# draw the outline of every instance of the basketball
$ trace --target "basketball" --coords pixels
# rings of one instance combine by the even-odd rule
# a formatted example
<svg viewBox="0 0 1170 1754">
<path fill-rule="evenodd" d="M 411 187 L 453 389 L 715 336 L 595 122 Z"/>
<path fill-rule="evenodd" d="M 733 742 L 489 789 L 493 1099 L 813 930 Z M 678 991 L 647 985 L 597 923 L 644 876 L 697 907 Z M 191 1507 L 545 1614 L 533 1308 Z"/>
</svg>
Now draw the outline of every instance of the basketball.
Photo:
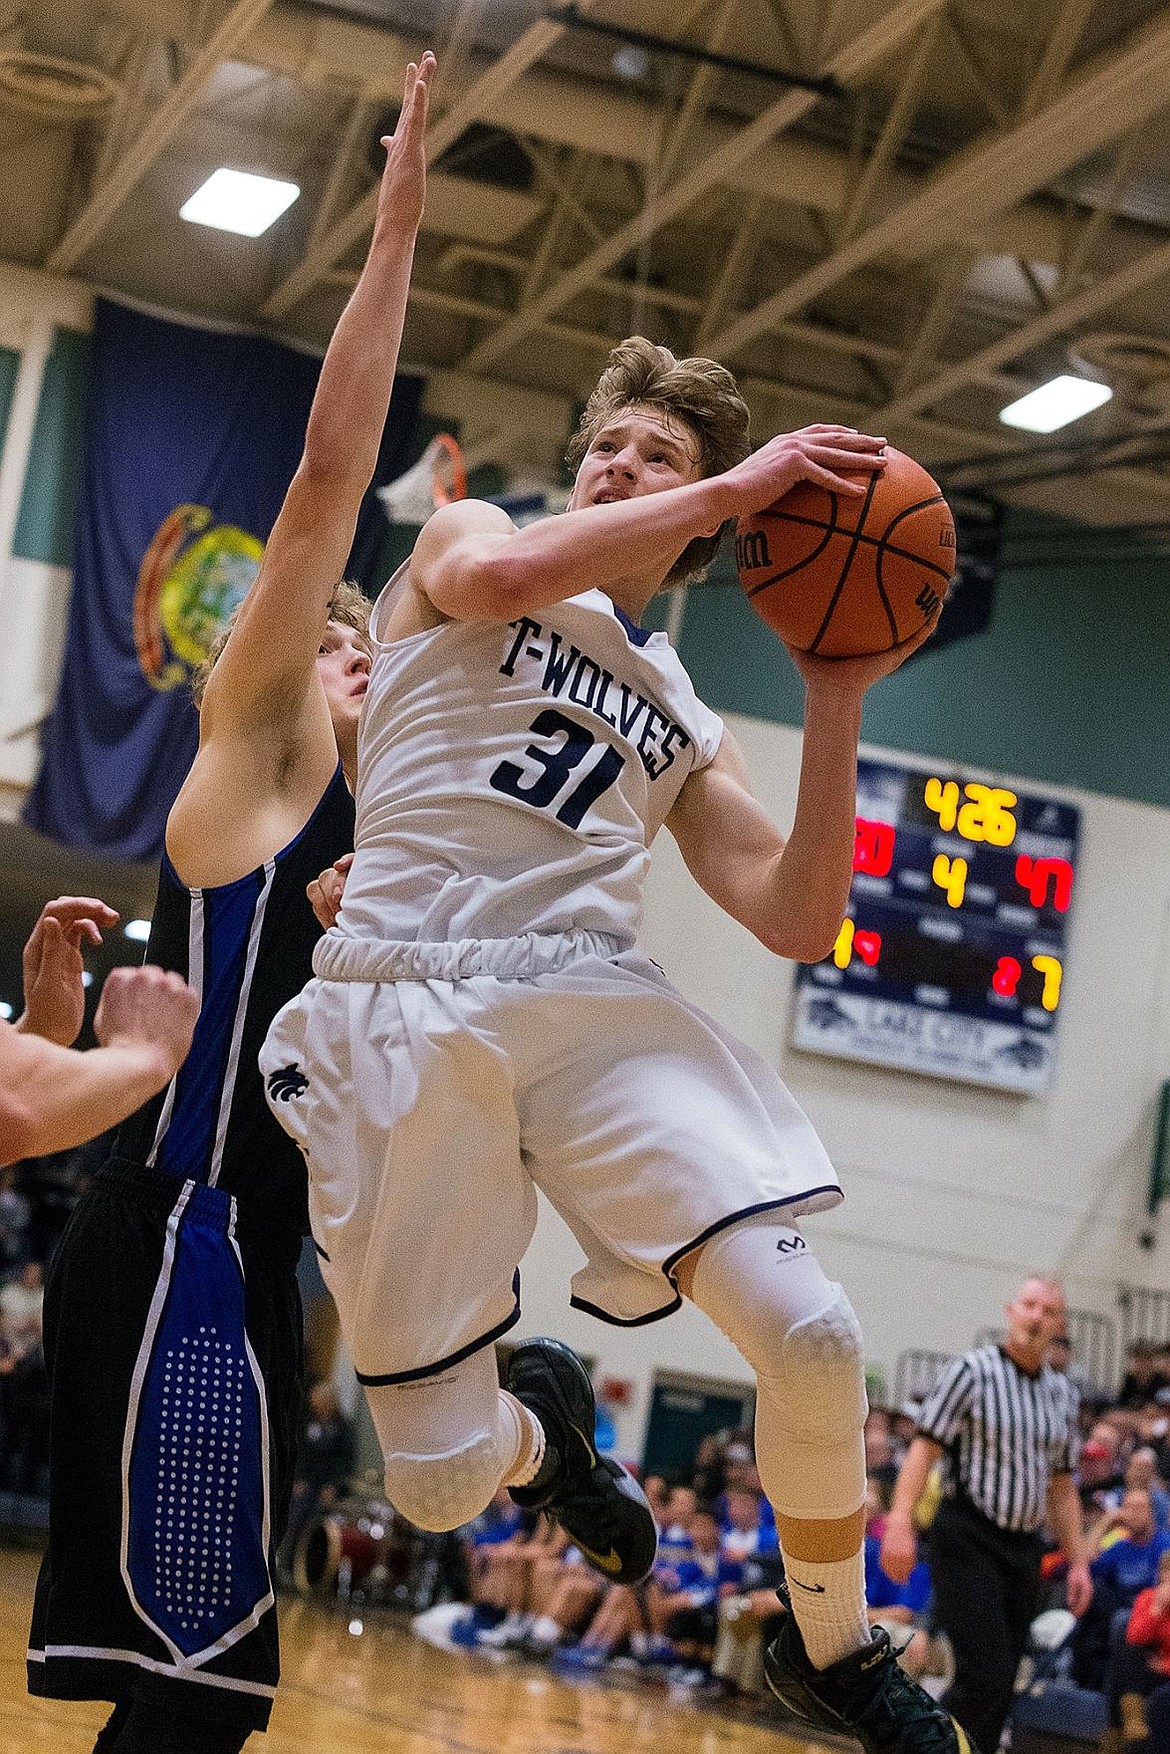
<svg viewBox="0 0 1170 1754">
<path fill-rule="evenodd" d="M 829 657 L 848 657 L 881 653 L 909 638 L 939 615 L 954 571 L 956 548 L 954 519 L 935 480 L 910 457 L 888 446 L 886 469 L 868 480 L 866 494 L 855 498 L 802 482 L 771 506 L 737 520 L 736 557 L 740 581 L 754 609 L 788 646 Z"/>
</svg>

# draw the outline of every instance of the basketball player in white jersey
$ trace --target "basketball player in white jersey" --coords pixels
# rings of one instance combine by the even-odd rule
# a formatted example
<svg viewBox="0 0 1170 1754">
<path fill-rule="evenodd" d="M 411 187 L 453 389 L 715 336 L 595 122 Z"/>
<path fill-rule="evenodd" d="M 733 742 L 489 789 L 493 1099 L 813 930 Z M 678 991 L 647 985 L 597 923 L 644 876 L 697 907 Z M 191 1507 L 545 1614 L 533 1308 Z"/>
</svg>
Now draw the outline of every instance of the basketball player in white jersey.
<svg viewBox="0 0 1170 1754">
<path fill-rule="evenodd" d="M 667 639 L 638 625 L 652 595 L 705 565 L 724 520 L 769 505 L 802 480 L 853 496 L 884 463 L 882 438 L 816 425 L 747 453 L 747 411 L 728 372 L 710 360 L 682 360 L 638 337 L 617 347 L 582 420 L 569 513 L 519 530 L 498 507 L 467 501 L 437 511 L 372 616 L 374 664 L 360 735 L 356 849 L 340 915 L 314 953 L 315 981 L 277 1017 L 260 1062 L 296 1084 L 279 1115 L 309 1156 L 313 1231 L 384 1450 L 388 1498 L 416 1524 L 441 1530 L 471 1519 L 503 1481 L 519 1502 L 548 1509 L 602 1568 L 626 1578 L 648 1562 L 634 1493 L 591 1446 L 592 1393 L 571 1353 L 548 1340 L 520 1345 L 499 1388 L 490 1343 L 518 1318 L 515 1268 L 532 1236 L 539 1186 L 569 1223 L 589 1259 L 574 1281 L 574 1303 L 616 1323 L 645 1323 L 691 1297 L 738 1345 L 759 1376 L 759 1472 L 775 1507 L 794 1609 L 767 1660 L 774 1691 L 817 1726 L 855 1734 L 871 1753 L 967 1754 L 964 1732 L 898 1669 L 885 1632 L 870 1635 L 863 1586 L 865 1400 L 859 1327 L 842 1289 L 826 1279 L 793 1221 L 841 1200 L 835 1174 L 809 1123 L 773 1070 L 685 1001 L 635 947 L 651 840 L 665 824 L 705 892 L 777 954 L 814 961 L 831 950 L 845 909 L 852 867 L 857 749 L 863 692 L 913 649 L 839 662 L 793 654 L 806 688 L 803 758 L 794 826 L 786 839 L 751 796 L 742 756 L 721 721 L 701 703 Z"/>
</svg>

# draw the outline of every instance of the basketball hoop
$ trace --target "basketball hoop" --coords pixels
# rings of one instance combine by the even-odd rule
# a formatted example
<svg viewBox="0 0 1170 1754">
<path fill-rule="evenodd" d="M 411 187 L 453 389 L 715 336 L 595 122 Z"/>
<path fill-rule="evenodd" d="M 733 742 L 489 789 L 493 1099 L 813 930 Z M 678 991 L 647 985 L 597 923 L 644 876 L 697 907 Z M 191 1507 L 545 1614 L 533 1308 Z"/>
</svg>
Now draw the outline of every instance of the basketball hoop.
<svg viewBox="0 0 1170 1754">
<path fill-rule="evenodd" d="M 443 432 L 432 439 L 416 463 L 396 480 L 376 490 L 391 522 L 422 525 L 439 508 L 467 496 L 467 474 L 461 447 L 451 434 Z"/>
</svg>

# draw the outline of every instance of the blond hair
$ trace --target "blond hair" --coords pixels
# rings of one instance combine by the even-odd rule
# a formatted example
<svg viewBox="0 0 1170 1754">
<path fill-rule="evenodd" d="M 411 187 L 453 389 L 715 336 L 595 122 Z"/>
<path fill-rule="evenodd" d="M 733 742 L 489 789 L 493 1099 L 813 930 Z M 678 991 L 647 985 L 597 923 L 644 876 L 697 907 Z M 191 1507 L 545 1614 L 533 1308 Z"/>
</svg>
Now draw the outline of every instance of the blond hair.
<svg viewBox="0 0 1170 1754">
<path fill-rule="evenodd" d="M 368 641 L 371 603 L 356 583 L 343 579 L 336 585 L 327 609 L 327 620 L 352 628 Z M 225 648 L 240 610 L 241 604 L 218 634 L 201 663 L 193 671 L 190 684 L 196 709 L 201 706 L 206 685 L 214 667 Z"/>
<path fill-rule="evenodd" d="M 669 349 L 633 335 L 613 348 L 606 368 L 589 399 L 566 452 L 569 465 L 575 474 L 596 436 L 620 409 L 645 405 L 686 424 L 699 440 L 702 476 L 707 477 L 722 473 L 748 455 L 750 414 L 731 373 L 715 361 L 701 357 L 679 359 Z M 719 534 L 694 538 L 675 562 L 663 583 L 666 588 L 701 576 L 718 549 Z"/>
</svg>

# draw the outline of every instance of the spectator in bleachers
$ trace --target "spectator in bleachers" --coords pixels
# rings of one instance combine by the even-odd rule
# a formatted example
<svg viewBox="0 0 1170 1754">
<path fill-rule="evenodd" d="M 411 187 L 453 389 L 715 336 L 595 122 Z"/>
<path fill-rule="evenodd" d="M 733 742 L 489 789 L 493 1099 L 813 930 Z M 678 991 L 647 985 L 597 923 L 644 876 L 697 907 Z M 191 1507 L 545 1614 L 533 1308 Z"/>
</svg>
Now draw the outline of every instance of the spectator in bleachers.
<svg viewBox="0 0 1170 1754">
<path fill-rule="evenodd" d="M 1170 1532 L 1170 1493 L 1159 1471 L 1157 1451 L 1151 1446 L 1142 1444 L 1131 1453 L 1125 1472 L 1126 1489 L 1146 1490 L 1150 1496 L 1155 1526 L 1159 1532 Z"/>
<path fill-rule="evenodd" d="M 881 1539 L 885 1523 L 889 1491 L 881 1480 L 869 1478 L 867 1486 L 864 1556 L 867 1606 L 871 1623 L 885 1627 L 897 1644 L 907 1628 L 915 1629 L 899 1651 L 899 1663 L 917 1680 L 925 1670 L 929 1641 L 923 1624 L 931 1593 L 930 1567 L 921 1554 L 905 1582 L 897 1582 L 881 1566 Z"/>
<path fill-rule="evenodd" d="M 1079 1686 L 1108 1692 L 1111 1653 L 1116 1653 L 1124 1637 L 1125 1622 L 1138 1594 L 1156 1583 L 1161 1555 L 1170 1549 L 1170 1536 L 1156 1531 L 1150 1494 L 1143 1489 L 1127 1489 L 1117 1509 L 1108 1513 L 1099 1538 L 1101 1549 L 1090 1564 L 1094 1587 L 1094 1600 L 1078 1625 L 1072 1638 L 1073 1674 Z"/>
<path fill-rule="evenodd" d="M 528 1559 L 528 1600 L 518 1613 L 515 1609 L 498 1628 L 481 1633 L 479 1642 L 490 1648 L 515 1649 L 530 1657 L 542 1658 L 570 1641 L 588 1625 L 606 1586 L 562 1530 L 544 1521 L 527 1544 L 527 1553 L 517 1540 L 520 1560 Z"/>
<path fill-rule="evenodd" d="M 1139 1339 L 1132 1342 L 1127 1349 L 1125 1374 L 1117 1399 L 1118 1406 L 1124 1409 L 1138 1410 L 1156 1401 L 1160 1391 L 1170 1388 L 1170 1372 L 1166 1371 L 1166 1350 L 1147 1340 Z"/>
<path fill-rule="evenodd" d="M 774 1523 L 766 1532 L 761 1523 L 762 1494 L 741 1488 L 731 1488 L 723 1495 L 722 1514 L 719 1518 L 723 1550 L 727 1557 L 740 1561 L 760 1551 L 765 1545 L 776 1545 Z"/>
<path fill-rule="evenodd" d="M 649 1629 L 667 1655 L 674 1657 L 680 1667 L 675 1679 L 694 1684 L 706 1679 L 716 1638 L 719 1599 L 737 1593 L 743 1579 L 743 1562 L 725 1554 L 718 1524 L 710 1508 L 697 1506 L 690 1523 L 691 1545 L 689 1553 L 657 1563 L 645 1591 Z"/>
<path fill-rule="evenodd" d="M 724 1597 L 719 1604 L 718 1631 L 711 1663 L 712 1686 L 709 1693 L 716 1698 L 758 1697 L 764 1694 L 763 1650 L 777 1635 L 785 1611 L 777 1592 L 784 1579 L 784 1568 L 777 1543 L 743 1560 L 743 1578 L 739 1592 Z"/>
<path fill-rule="evenodd" d="M 1155 1583 L 1140 1591 L 1126 1620 L 1125 1639 L 1114 1662 L 1115 1712 L 1127 1748 L 1145 1744 L 1150 1732 L 1146 1702 L 1159 1692 L 1170 1703 L 1170 1551 L 1161 1558 Z"/>
<path fill-rule="evenodd" d="M 669 1490 L 665 1478 L 660 1474 L 647 1474 L 642 1481 L 643 1490 L 650 1505 L 656 1521 L 661 1527 L 665 1510 L 669 1499 Z"/>
<path fill-rule="evenodd" d="M 731 1439 L 729 1433 L 712 1433 L 704 1436 L 700 1441 L 696 1451 L 690 1482 L 702 1499 L 708 1502 L 715 1502 L 725 1488 L 727 1450 Z"/>
<path fill-rule="evenodd" d="M 293 1487 L 287 1531 L 281 1546 L 280 1567 L 282 1581 L 288 1582 L 292 1559 L 301 1535 L 309 1523 L 332 1508 L 353 1471 L 355 1459 L 355 1440 L 352 1422 L 343 1415 L 332 1381 L 317 1378 L 308 1387 L 298 1440 Z"/>
<path fill-rule="evenodd" d="M 28 1233 L 32 1210 L 31 1202 L 21 1190 L 19 1183 L 19 1171 L 16 1165 L 0 1166 L 0 1272 L 21 1265 L 28 1252 Z"/>
<path fill-rule="evenodd" d="M 40 1472 L 48 1454 L 48 1396 L 43 1339 L 43 1270 L 39 1262 L 27 1261 L 16 1276 L 0 1289 L 0 1484 L 26 1495 L 38 1489 Z"/>
<path fill-rule="evenodd" d="M 44 1272 L 39 1260 L 25 1262 L 16 1275 L 0 1288 L 0 1339 L 9 1355 L 20 1357 L 40 1342 L 42 1334 L 42 1316 L 44 1292 Z"/>
<path fill-rule="evenodd" d="M 659 1532 L 659 1555 L 686 1553 L 691 1545 L 691 1525 L 698 1502 L 697 1494 L 693 1486 L 675 1485 L 670 1490 Z"/>
<path fill-rule="evenodd" d="M 865 1422 L 864 1433 L 865 1457 L 867 1478 L 879 1481 L 891 1491 L 897 1479 L 898 1467 L 895 1452 L 890 1417 L 885 1408 L 870 1408 Z"/>
<path fill-rule="evenodd" d="M 1117 1508 L 1125 1488 L 1123 1440 L 1118 1426 L 1109 1420 L 1097 1420 L 1092 1427 L 1088 1438 L 1081 1448 L 1077 1477 L 1078 1490 L 1092 1539 L 1102 1518 Z"/>
</svg>

